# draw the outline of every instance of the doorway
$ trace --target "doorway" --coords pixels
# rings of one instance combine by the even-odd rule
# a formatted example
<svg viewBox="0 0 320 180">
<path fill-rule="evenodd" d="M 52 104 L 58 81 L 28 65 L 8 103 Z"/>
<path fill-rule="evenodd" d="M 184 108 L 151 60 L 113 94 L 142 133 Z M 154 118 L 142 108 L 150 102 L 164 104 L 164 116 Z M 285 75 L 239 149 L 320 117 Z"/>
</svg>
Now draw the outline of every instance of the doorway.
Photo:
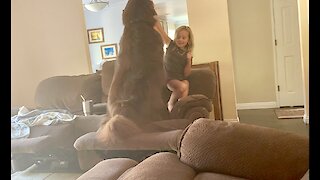
<svg viewBox="0 0 320 180">
<path fill-rule="evenodd" d="M 297 0 L 273 0 L 273 15 L 274 25 L 275 47 L 274 45 L 276 56 L 275 60 L 277 95 L 277 102 L 280 107 L 289 106 L 303 106 L 304 104 L 303 86 L 302 73 L 302 67 L 300 49 L 299 23 L 298 14 L 298 9 Z"/>
</svg>

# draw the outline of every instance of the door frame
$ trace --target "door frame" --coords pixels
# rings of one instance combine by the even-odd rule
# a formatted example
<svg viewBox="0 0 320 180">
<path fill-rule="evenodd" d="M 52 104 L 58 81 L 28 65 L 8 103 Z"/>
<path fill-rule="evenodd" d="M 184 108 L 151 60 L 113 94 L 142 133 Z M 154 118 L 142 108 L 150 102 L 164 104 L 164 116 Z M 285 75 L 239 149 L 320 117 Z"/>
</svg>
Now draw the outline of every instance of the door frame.
<svg viewBox="0 0 320 180">
<path fill-rule="evenodd" d="M 277 56 L 275 42 L 276 37 L 275 36 L 275 24 L 274 7 L 274 1 L 276 0 L 270 0 L 271 12 L 271 20 L 272 24 L 271 25 L 272 29 L 272 33 L 273 49 L 273 61 L 274 71 L 275 83 L 275 87 L 276 101 L 276 107 L 279 108 L 280 106 L 280 96 L 277 87 L 279 83 L 278 77 L 278 73 Z"/>
<path fill-rule="evenodd" d="M 278 90 L 279 81 L 278 76 L 278 64 L 277 53 L 277 49 L 275 45 L 275 39 L 276 41 L 275 33 L 276 35 L 275 23 L 274 6 L 274 1 L 276 0 L 270 0 L 271 10 L 271 20 L 272 24 L 271 25 L 272 29 L 273 53 L 273 59 L 274 69 L 275 81 L 275 85 L 276 103 L 276 107 L 279 108 L 280 106 L 280 94 Z M 305 96 L 303 93 L 303 97 L 304 101 L 303 104 L 305 108 Z M 302 61 L 302 58 L 300 58 L 300 63 L 304 63 Z M 298 0 L 295 0 L 297 4 L 298 7 Z M 297 9 L 298 13 L 299 15 L 299 9 Z M 302 76 L 301 78 L 303 79 L 303 74 L 301 74 Z M 300 24 L 300 22 L 298 19 L 298 23 Z M 301 67 L 302 69 L 302 64 Z M 299 43 L 301 43 L 300 41 Z M 300 29 L 299 30 L 300 32 Z M 303 87 L 303 84 L 302 85 Z"/>
</svg>

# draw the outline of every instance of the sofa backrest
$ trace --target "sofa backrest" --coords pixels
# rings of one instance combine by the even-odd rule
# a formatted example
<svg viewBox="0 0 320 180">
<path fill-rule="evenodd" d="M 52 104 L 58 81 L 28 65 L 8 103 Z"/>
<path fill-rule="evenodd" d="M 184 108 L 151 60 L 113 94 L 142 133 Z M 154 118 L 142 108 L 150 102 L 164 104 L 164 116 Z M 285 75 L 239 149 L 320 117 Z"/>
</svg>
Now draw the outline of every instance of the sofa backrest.
<svg viewBox="0 0 320 180">
<path fill-rule="evenodd" d="M 202 94 L 206 96 L 211 100 L 213 100 L 216 89 L 217 84 L 216 83 L 216 77 L 215 75 L 209 67 L 204 67 L 202 68 L 193 68 L 189 77 L 188 78 L 190 84 L 189 95 L 198 94 Z M 101 82 L 103 93 L 103 102 L 106 102 L 110 88 L 115 68 L 116 64 L 116 61 L 106 61 L 102 66 L 101 77 L 102 75 L 102 84 Z M 171 94 L 171 92 L 167 87 L 163 87 L 163 98 L 166 103 L 168 101 Z"/>
<path fill-rule="evenodd" d="M 102 94 L 101 85 L 101 75 L 98 73 L 94 73 L 92 74 L 87 74 L 71 76 L 56 76 L 45 79 L 41 81 L 37 87 L 35 94 L 35 100 L 36 108 L 41 109 L 65 109 L 69 111 L 74 114 L 82 114 L 82 100 L 81 95 L 86 99 L 93 100 L 93 103 L 100 103 Z"/>
<path fill-rule="evenodd" d="M 103 94 L 102 95 L 102 102 L 107 102 L 109 92 L 110 88 L 114 73 L 116 64 L 116 61 L 107 61 L 103 63 L 101 73 L 101 86 Z"/>
</svg>

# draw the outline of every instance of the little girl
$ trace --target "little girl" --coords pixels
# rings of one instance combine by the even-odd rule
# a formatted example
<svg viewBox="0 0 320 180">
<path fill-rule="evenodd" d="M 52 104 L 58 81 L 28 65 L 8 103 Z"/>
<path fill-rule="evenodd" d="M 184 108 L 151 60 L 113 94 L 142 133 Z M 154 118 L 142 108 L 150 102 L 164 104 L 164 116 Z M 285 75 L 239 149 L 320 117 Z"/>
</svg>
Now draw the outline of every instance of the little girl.
<svg viewBox="0 0 320 180">
<path fill-rule="evenodd" d="M 189 75 L 191 71 L 192 59 L 192 52 L 194 45 L 193 39 L 193 35 L 190 27 L 186 26 L 181 26 L 175 30 L 175 34 L 174 41 L 164 32 L 159 20 L 156 16 L 157 21 L 154 27 L 155 30 L 159 32 L 165 45 L 167 45 L 166 53 L 164 59 L 164 68 L 166 72 L 167 84 L 168 89 L 173 92 L 172 93 L 168 102 L 168 109 L 170 113 L 174 105 L 179 99 L 187 96 L 189 91 L 189 83 L 187 79 L 186 79 Z"/>
</svg>

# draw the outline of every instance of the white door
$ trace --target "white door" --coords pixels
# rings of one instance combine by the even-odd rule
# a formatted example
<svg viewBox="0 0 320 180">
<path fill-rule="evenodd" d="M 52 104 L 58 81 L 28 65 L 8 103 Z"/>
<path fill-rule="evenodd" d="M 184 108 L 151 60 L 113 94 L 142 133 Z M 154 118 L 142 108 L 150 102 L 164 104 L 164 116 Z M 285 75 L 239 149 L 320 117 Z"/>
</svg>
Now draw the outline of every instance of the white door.
<svg viewBox="0 0 320 180">
<path fill-rule="evenodd" d="M 274 0 L 274 14 L 276 45 L 276 53 L 278 88 L 278 101 L 280 106 L 300 106 L 304 105 L 303 87 L 302 74 L 302 69 L 300 51 L 299 27 L 298 16 L 297 0 Z"/>
</svg>

